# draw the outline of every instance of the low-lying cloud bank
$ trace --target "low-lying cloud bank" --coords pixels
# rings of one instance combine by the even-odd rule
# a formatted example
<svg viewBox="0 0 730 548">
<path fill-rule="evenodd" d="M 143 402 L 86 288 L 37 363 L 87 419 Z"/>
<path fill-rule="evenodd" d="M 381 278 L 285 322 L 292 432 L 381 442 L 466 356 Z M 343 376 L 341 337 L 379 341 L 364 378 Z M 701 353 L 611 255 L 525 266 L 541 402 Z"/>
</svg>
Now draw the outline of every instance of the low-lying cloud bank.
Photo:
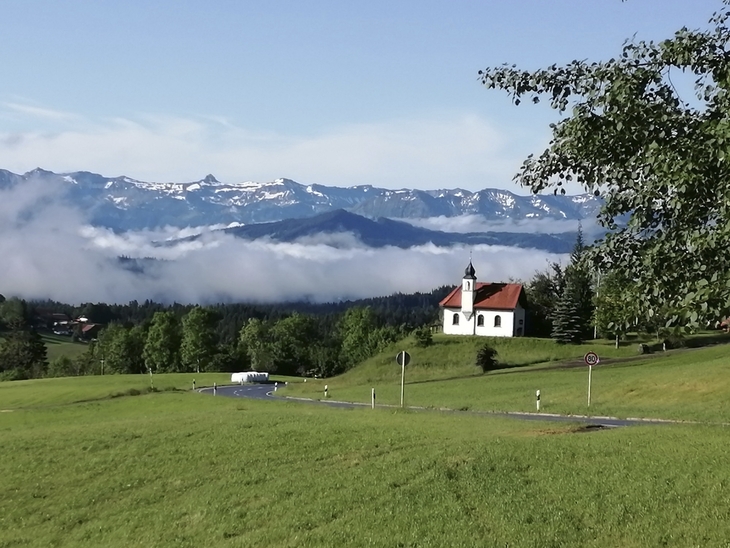
<svg viewBox="0 0 730 548">
<path fill-rule="evenodd" d="M 497 232 L 554 234 L 577 231 L 580 225 L 586 238 L 593 239 L 597 238 L 604 233 L 604 229 L 598 225 L 595 219 L 573 220 L 544 218 L 546 219 L 502 220 L 489 220 L 479 215 L 463 215 L 454 217 L 441 216 L 417 219 L 397 219 L 419 227 L 447 232 L 463 233 L 496 231 Z"/>
<path fill-rule="evenodd" d="M 318 302 L 385 295 L 397 292 L 427 291 L 441 285 L 459 283 L 471 251 L 479 280 L 490 281 L 529 278 L 535 270 L 543 269 L 548 261 L 561 260 L 561 256 L 535 250 L 490 246 L 440 248 L 429 244 L 408 249 L 365 247 L 349 234 L 291 243 L 281 243 L 265 240 L 245 241 L 223 233 L 206 231 L 200 238 L 161 246 L 157 243 L 191 233 L 174 229 L 116 234 L 108 230 L 91 227 L 79 211 L 62 203 L 52 187 L 32 181 L 27 185 L 0 192 L 0 293 L 31 299 L 47 298 L 70 303 L 93 302 L 124 302 L 149 299 L 167 302 L 206 303 L 225 301 L 272 302 L 306 299 Z M 153 258 L 159 260 L 143 262 L 143 274 L 124 267 L 117 258 L 121 255 L 134 258 Z M 342 241 L 351 243 L 343 249 Z"/>
</svg>

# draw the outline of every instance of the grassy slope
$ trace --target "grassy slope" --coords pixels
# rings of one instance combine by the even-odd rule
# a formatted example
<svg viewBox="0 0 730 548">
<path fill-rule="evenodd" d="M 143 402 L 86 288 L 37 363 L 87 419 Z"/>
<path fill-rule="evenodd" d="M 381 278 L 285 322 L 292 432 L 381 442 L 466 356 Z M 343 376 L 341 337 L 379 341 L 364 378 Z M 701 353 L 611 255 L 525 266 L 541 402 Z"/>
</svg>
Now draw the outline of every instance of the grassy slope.
<svg viewBox="0 0 730 548">
<path fill-rule="evenodd" d="M 8 382 L 0 382 L 0 410 L 56 406 L 119 397 L 127 394 L 132 390 L 147 392 L 150 387 L 150 377 L 146 375 L 106 375 L 102 376 L 68 377 Z M 230 384 L 230 373 L 178 373 L 154 375 L 152 381 L 155 388 L 161 391 L 190 391 L 194 380 L 197 388 L 213 386 L 214 382 L 220 385 Z M 284 381 L 294 381 L 292 377 L 272 376 L 271 380 Z"/>
<path fill-rule="evenodd" d="M 86 350 L 87 344 L 72 342 L 70 338 L 47 333 L 40 335 L 47 347 L 47 356 L 49 363 L 62 356 L 67 356 L 72 359 Z M 0 335 L 0 343 L 4 340 Z"/>
<path fill-rule="evenodd" d="M 471 364 L 480 340 L 445 337 L 436 339 L 435 346 L 424 349 L 409 348 L 413 359 L 406 371 L 406 403 L 412 405 L 495 411 L 535 411 L 535 390 L 540 389 L 542 394 L 542 412 L 607 415 L 730 422 L 730 408 L 726 405 L 730 392 L 730 364 L 726 357 L 730 347 L 723 345 L 696 350 L 684 350 L 641 360 L 594 367 L 591 409 L 587 408 L 587 368 L 541 370 L 537 368 L 508 368 L 483 375 Z M 371 388 L 375 388 L 378 403 L 397 404 L 400 398 L 400 369 L 394 362 L 394 348 L 337 378 L 291 384 L 284 394 L 319 398 L 323 397 L 323 385 L 327 383 L 331 398 L 355 401 L 369 401 Z M 544 362 L 546 356 L 569 351 L 580 356 L 588 348 L 601 348 L 594 344 L 577 347 L 552 345 L 551 341 L 519 339 L 504 341 L 499 349 L 501 358 L 507 366 Z M 610 355 L 606 348 L 598 350 L 602 356 Z"/>
<path fill-rule="evenodd" d="M 726 430 L 718 427 L 646 426 L 583 434 L 571 433 L 571 427 L 501 419 L 378 410 L 338 410 L 291 403 L 240 401 L 188 392 L 154 394 L 42 409 L 26 409 L 0 414 L 3 457 L 0 461 L 0 546 L 218 546 L 222 547 L 385 546 L 720 546 L 730 537 L 730 510 L 727 503 L 730 470 L 726 465 Z"/>
<path fill-rule="evenodd" d="M 62 356 L 66 356 L 72 359 L 83 352 L 87 349 L 87 344 L 72 342 L 69 337 L 65 337 L 49 334 L 43 334 L 42 336 L 47 348 L 48 361 L 50 362 Z"/>
</svg>

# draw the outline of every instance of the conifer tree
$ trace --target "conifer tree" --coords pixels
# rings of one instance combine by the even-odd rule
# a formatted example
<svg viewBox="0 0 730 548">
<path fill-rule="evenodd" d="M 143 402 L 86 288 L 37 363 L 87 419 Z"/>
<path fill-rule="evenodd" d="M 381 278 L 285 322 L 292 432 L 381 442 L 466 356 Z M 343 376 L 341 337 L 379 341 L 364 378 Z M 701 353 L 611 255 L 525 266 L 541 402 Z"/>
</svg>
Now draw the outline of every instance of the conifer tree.
<svg viewBox="0 0 730 548">
<path fill-rule="evenodd" d="M 571 254 L 571 262 L 565 270 L 565 282 L 563 291 L 556 305 L 553 318 L 552 338 L 563 343 L 579 343 L 590 336 L 593 314 L 593 293 L 590 274 L 585 261 L 585 256 L 586 247 L 583 240 L 582 227 L 579 226 L 576 243 Z"/>
</svg>

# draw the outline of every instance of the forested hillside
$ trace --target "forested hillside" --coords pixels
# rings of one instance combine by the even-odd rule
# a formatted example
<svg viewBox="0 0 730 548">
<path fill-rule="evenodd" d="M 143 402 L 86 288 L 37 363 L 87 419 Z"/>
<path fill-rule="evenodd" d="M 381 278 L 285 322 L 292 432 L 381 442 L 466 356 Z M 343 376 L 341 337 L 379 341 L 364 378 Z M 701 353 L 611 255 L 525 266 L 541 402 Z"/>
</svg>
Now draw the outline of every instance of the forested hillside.
<svg viewBox="0 0 730 548">
<path fill-rule="evenodd" d="M 0 346 L 0 374 L 4 379 L 109 373 L 132 373 L 178 371 L 234 371 L 250 367 L 274 373 L 331 375 L 343 371 L 421 326 L 436 323 L 438 316 L 438 303 L 449 291 L 450 287 L 442 287 L 427 293 L 403 294 L 354 301 L 320 304 L 311 303 L 259 304 L 221 304 L 205 307 L 174 303 L 169 305 L 149 301 L 124 304 L 88 303 L 76 306 L 50 301 L 25 301 L 14 297 L 0 303 L 0 334 L 5 340 Z M 39 333 L 53 329 L 59 314 L 69 319 L 69 340 L 86 345 L 86 351 L 74 359 L 63 356 L 49 364 Z M 98 326 L 94 336 L 85 336 L 84 326 Z"/>
</svg>

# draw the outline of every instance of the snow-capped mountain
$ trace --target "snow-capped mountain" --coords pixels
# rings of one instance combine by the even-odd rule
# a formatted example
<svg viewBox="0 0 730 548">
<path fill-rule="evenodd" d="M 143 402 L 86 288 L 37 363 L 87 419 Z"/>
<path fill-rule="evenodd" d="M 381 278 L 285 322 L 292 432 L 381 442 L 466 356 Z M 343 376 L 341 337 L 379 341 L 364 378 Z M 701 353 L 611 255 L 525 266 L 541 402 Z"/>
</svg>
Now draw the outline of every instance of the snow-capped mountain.
<svg viewBox="0 0 730 548">
<path fill-rule="evenodd" d="M 186 183 L 161 183 L 140 181 L 125 176 L 107 177 L 89 172 L 57 173 L 36 169 L 21 175 L 0 169 L 0 189 L 12 187 L 31 180 L 48 181 L 62 186 L 64 197 L 88 213 L 93 224 L 121 231 L 166 226 L 180 227 L 238 223 L 249 224 L 307 217 L 334 210 L 343 209 L 371 218 L 422 218 L 442 216 L 451 217 L 469 214 L 479 215 L 489 220 L 515 220 L 548 218 L 575 220 L 594 217 L 601 204 L 599 199 L 587 194 L 572 196 L 539 195 L 521 196 L 504 190 L 486 189 L 475 192 L 459 189 L 426 191 L 414 189 L 390 190 L 372 186 L 334 187 L 301 184 L 289 179 L 280 179 L 270 182 L 222 183 L 211 174 L 198 181 Z"/>
</svg>

